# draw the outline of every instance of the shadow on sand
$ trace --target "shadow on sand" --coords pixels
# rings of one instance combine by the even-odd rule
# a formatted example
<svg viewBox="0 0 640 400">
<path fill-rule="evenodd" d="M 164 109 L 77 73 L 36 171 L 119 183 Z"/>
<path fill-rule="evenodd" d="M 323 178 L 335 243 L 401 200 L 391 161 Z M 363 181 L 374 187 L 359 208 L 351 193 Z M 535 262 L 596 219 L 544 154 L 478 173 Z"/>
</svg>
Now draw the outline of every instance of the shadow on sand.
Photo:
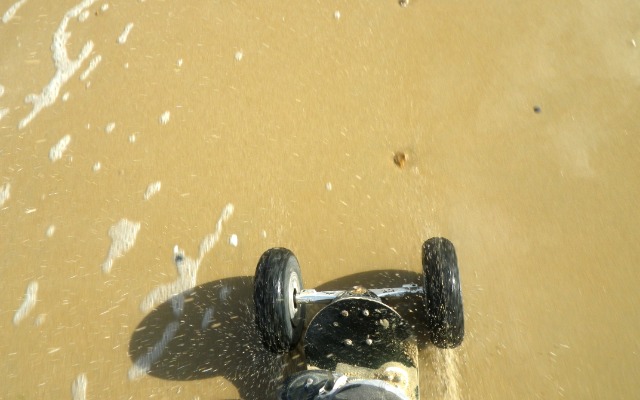
<svg viewBox="0 0 640 400">
<path fill-rule="evenodd" d="M 243 276 L 214 281 L 196 287 L 160 305 L 142 320 L 130 338 L 129 355 L 133 363 L 128 375 L 133 379 L 146 374 L 162 379 L 187 381 L 222 376 L 235 385 L 242 399 L 272 398 L 285 376 L 296 370 L 304 368 L 303 358 L 298 351 L 286 356 L 272 354 L 263 347 L 254 323 L 253 290 L 253 277 Z M 394 287 L 407 283 L 419 283 L 420 275 L 414 272 L 395 270 L 380 270 L 351 275 L 328 282 L 315 288 L 319 290 L 341 290 L 360 285 L 371 288 Z M 413 325 L 419 325 L 423 308 L 420 298 L 413 298 L 391 304 Z M 321 306 L 312 306 L 307 309 L 307 320 L 311 319 Z M 422 336 L 418 328 L 419 342 L 424 343 Z"/>
</svg>

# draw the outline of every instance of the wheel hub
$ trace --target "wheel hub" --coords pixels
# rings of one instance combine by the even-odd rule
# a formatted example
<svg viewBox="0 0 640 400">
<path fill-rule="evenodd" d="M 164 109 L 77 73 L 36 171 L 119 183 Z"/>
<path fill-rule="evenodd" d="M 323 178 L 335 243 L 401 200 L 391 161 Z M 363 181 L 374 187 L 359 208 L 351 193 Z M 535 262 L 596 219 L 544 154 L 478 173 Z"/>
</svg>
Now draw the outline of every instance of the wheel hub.
<svg viewBox="0 0 640 400">
<path fill-rule="evenodd" d="M 292 271 L 290 275 L 287 289 L 286 294 L 287 292 L 287 297 L 289 308 L 290 319 L 293 321 L 298 310 L 297 304 L 295 300 L 295 295 L 301 291 L 300 284 L 300 279 L 297 273 Z"/>
</svg>

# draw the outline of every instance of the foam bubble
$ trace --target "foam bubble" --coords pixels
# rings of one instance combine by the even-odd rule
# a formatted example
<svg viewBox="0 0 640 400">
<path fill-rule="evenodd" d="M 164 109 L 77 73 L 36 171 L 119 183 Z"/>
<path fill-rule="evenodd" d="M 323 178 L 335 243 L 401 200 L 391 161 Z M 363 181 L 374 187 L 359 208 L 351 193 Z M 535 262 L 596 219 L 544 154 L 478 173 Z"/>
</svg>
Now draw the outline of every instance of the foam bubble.
<svg viewBox="0 0 640 400">
<path fill-rule="evenodd" d="M 136 139 L 136 135 L 134 134 L 133 134 L 129 136 L 129 142 L 133 144 L 134 142 L 135 144 Z"/>
<path fill-rule="evenodd" d="M 0 111 L 0 120 L 2 120 L 9 112 L 9 108 L 1 108 Z"/>
<path fill-rule="evenodd" d="M 117 40 L 119 44 L 123 44 L 126 43 L 128 36 L 134 25 L 133 23 L 128 23 L 125 27 L 123 31 Z"/>
<path fill-rule="evenodd" d="M 66 150 L 69 144 L 71 139 L 70 135 L 65 135 L 59 142 L 50 149 L 49 157 L 53 163 L 61 158 L 62 158 L 63 154 Z"/>
<path fill-rule="evenodd" d="M 243 56 L 243 52 L 240 50 L 235 53 L 235 60 L 239 62 L 240 61 L 242 60 Z"/>
<path fill-rule="evenodd" d="M 14 16 L 17 11 L 27 0 L 19 0 L 10 7 L 5 13 L 2 18 L 3 23 L 8 23 Z"/>
<path fill-rule="evenodd" d="M 54 225 L 50 225 L 47 229 L 46 234 L 46 236 L 50 238 L 54 235 L 55 231 L 55 227 Z"/>
<path fill-rule="evenodd" d="M 80 77 L 80 80 L 83 81 L 87 79 L 90 74 L 100 63 L 102 59 L 101 55 L 97 54 L 90 62 L 89 65 L 83 72 Z"/>
<path fill-rule="evenodd" d="M 144 194 L 144 200 L 148 200 L 153 196 L 160 191 L 161 187 L 161 183 L 162 182 L 159 181 L 149 184 Z"/>
<path fill-rule="evenodd" d="M 160 116 L 159 120 L 162 125 L 165 125 L 169 122 L 170 118 L 170 111 L 166 111 Z"/>
<path fill-rule="evenodd" d="M 2 97 L 4 93 L 5 89 L 3 85 L 0 85 L 0 97 Z"/>
<path fill-rule="evenodd" d="M 238 236 L 236 234 L 232 234 L 229 239 L 229 244 L 233 246 L 233 247 L 237 247 L 238 245 Z"/>
<path fill-rule="evenodd" d="M 181 67 L 183 64 L 183 59 L 181 58 L 179 59 L 178 59 L 177 63 L 177 67 Z"/>
<path fill-rule="evenodd" d="M 101 11 L 105 12 L 106 11 L 109 9 L 109 4 L 107 3 L 103 4 L 101 7 Z"/>
<path fill-rule="evenodd" d="M 10 197 L 10 183 L 5 183 L 4 185 L 0 186 L 0 207 L 4 205 L 4 204 Z"/>
<path fill-rule="evenodd" d="M 69 92 L 65 92 L 62 96 L 62 101 L 66 102 L 67 101 L 68 101 L 70 94 Z"/>
<path fill-rule="evenodd" d="M 81 22 L 83 22 L 88 19 L 90 14 L 89 11 L 90 10 L 84 10 L 78 17 L 78 21 Z"/>
<path fill-rule="evenodd" d="M 92 168 L 94 172 L 98 172 L 101 168 L 101 164 L 100 162 L 96 162 L 93 166 Z"/>
<path fill-rule="evenodd" d="M 73 400 L 86 400 L 86 394 L 87 386 L 88 382 L 86 374 L 82 373 L 77 376 L 72 385 L 72 396 Z"/>
<path fill-rule="evenodd" d="M 58 28 L 53 35 L 53 42 L 51 47 L 56 71 L 52 79 L 42 90 L 41 94 L 30 94 L 25 97 L 25 102 L 33 104 L 33 109 L 27 116 L 20 121 L 18 128 L 23 129 L 37 116 L 39 112 L 55 103 L 61 88 L 77 71 L 89 56 L 93 49 L 94 44 L 91 40 L 87 41 L 82 48 L 76 60 L 69 59 L 66 46 L 71 33 L 65 32 L 70 19 L 77 17 L 84 9 L 92 5 L 97 0 L 84 0 L 68 11 L 65 14 Z"/>
<path fill-rule="evenodd" d="M 16 326 L 32 311 L 35 306 L 37 299 L 38 284 L 37 281 L 33 281 L 28 284 L 23 302 L 15 313 L 13 318 L 13 322 Z"/>
<path fill-rule="evenodd" d="M 112 243 L 106 260 L 102 265 L 103 272 L 108 273 L 111 271 L 114 261 L 124 255 L 134 246 L 137 235 L 140 229 L 140 222 L 133 222 L 123 218 L 117 223 L 110 228 L 108 233 L 112 240 Z"/>
<path fill-rule="evenodd" d="M 116 125 L 115 122 L 111 122 L 107 124 L 105 128 L 105 132 L 109 134 L 110 133 L 112 133 L 115 128 Z"/>
</svg>

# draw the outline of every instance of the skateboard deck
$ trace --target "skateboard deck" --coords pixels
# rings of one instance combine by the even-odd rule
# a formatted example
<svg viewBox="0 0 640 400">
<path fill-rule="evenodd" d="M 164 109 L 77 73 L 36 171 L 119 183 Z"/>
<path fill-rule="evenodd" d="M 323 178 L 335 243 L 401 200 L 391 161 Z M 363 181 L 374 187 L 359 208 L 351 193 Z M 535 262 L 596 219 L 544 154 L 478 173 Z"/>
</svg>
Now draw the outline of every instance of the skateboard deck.
<svg viewBox="0 0 640 400">
<path fill-rule="evenodd" d="M 349 296 L 335 300 L 314 316 L 307 329 L 304 348 L 308 369 L 321 369 L 333 371 L 356 379 L 375 379 L 384 381 L 398 388 L 410 398 L 415 400 L 419 399 L 418 362 L 418 352 L 416 336 L 407 322 L 392 308 L 381 301 L 376 297 L 364 292 L 362 296 Z"/>
</svg>

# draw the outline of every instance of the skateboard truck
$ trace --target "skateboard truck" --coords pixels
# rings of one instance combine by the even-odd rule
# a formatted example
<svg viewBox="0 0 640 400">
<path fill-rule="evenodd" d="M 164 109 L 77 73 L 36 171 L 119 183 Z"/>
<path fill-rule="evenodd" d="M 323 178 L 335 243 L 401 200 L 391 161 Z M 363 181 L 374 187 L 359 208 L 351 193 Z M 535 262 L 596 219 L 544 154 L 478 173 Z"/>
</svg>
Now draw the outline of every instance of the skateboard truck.
<svg viewBox="0 0 640 400">
<path fill-rule="evenodd" d="M 328 291 L 317 291 L 314 289 L 302 289 L 295 297 L 295 302 L 299 304 L 324 304 L 329 303 L 349 292 L 348 290 Z M 424 290 L 416 284 L 405 284 L 398 288 L 367 289 L 368 291 L 374 294 L 381 299 L 396 298 L 400 298 L 411 295 L 423 296 Z M 359 287 L 354 287 L 355 289 Z"/>
<path fill-rule="evenodd" d="M 280 399 L 363 399 L 380 397 L 397 400 L 418 400 L 419 396 L 417 339 L 412 327 L 396 310 L 383 301 L 390 299 L 401 299 L 408 296 L 418 296 L 423 299 L 425 328 L 432 343 L 441 348 L 459 347 L 464 337 L 464 319 L 457 258 L 453 244 L 446 238 L 431 238 L 424 243 L 422 249 L 422 286 L 414 283 L 395 288 L 369 289 L 359 286 L 349 290 L 317 291 L 313 289 L 304 289 L 301 271 L 296 257 L 290 250 L 283 248 L 272 248 L 263 253 L 256 268 L 254 287 L 255 321 L 265 347 L 274 352 L 281 353 L 291 351 L 301 341 L 306 321 L 306 304 L 327 304 L 308 322 L 304 339 L 304 351 L 308 370 L 299 372 L 287 378 L 280 393 Z"/>
</svg>

